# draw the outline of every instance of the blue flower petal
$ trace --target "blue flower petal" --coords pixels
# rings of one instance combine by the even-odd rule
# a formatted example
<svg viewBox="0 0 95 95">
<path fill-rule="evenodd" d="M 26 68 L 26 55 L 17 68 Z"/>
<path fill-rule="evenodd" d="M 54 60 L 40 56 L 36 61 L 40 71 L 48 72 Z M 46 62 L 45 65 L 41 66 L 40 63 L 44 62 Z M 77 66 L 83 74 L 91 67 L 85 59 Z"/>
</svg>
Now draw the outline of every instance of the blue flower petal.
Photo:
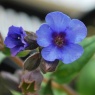
<svg viewBox="0 0 95 95">
<path fill-rule="evenodd" d="M 63 63 L 67 64 L 72 62 L 78 59 L 79 57 L 80 59 L 80 57 L 83 53 L 83 49 L 80 45 L 76 44 L 68 44 L 68 45 L 63 47 L 63 49 L 61 49 L 61 54 L 62 58 L 61 56 L 62 59 L 60 59 L 64 62 Z"/>
<path fill-rule="evenodd" d="M 66 39 L 70 42 L 76 43 L 80 42 L 86 37 L 87 33 L 87 29 L 83 22 L 81 22 L 81 21 L 76 19 L 72 19 L 68 26 L 67 30 L 65 31 L 66 33 Z"/>
<path fill-rule="evenodd" d="M 15 34 L 18 35 L 16 34 L 26 36 L 26 32 L 24 31 L 22 27 L 16 27 L 12 25 L 12 26 L 9 27 L 9 30 L 8 35 L 13 35 Z"/>
<path fill-rule="evenodd" d="M 24 48 L 28 46 L 28 45 L 27 41 L 26 43 L 23 36 L 21 34 L 21 39 L 20 39 L 22 44 L 24 47 Z"/>
<path fill-rule="evenodd" d="M 83 49 L 80 45 L 74 44 L 69 44 L 69 45 L 62 47 L 64 48 L 59 48 L 53 45 L 48 46 L 48 47 L 43 48 L 41 53 L 43 58 L 48 61 L 54 61 L 56 59 L 62 60 L 63 63 L 67 64 L 72 62 L 78 59 L 79 57 L 80 59 L 80 57 L 83 53 Z"/>
<path fill-rule="evenodd" d="M 50 46 L 43 48 L 41 52 L 43 58 L 48 61 L 55 61 L 53 60 L 57 59 L 58 54 L 57 49 L 57 47 L 53 45 L 50 45 Z"/>
<path fill-rule="evenodd" d="M 21 51 L 24 50 L 24 47 L 15 46 L 14 48 L 11 48 L 11 55 L 14 56 Z"/>
<path fill-rule="evenodd" d="M 5 42 L 4 40 L 4 44 L 9 48 L 12 48 L 17 45 L 21 44 L 21 41 L 16 40 L 10 37 L 6 37 Z"/>
<path fill-rule="evenodd" d="M 52 31 L 50 27 L 46 24 L 45 24 L 41 25 L 41 26 L 37 32 L 36 33 L 36 34 L 38 38 L 37 37 L 37 42 L 40 46 L 45 47 L 51 44 L 52 40 Z"/>
<path fill-rule="evenodd" d="M 48 14 L 47 15 L 45 19 L 46 21 L 53 30 L 53 31 L 58 32 L 64 32 L 64 31 L 68 25 L 71 20 L 70 17 L 65 14 L 64 14 L 61 12 L 52 12 Z"/>
</svg>

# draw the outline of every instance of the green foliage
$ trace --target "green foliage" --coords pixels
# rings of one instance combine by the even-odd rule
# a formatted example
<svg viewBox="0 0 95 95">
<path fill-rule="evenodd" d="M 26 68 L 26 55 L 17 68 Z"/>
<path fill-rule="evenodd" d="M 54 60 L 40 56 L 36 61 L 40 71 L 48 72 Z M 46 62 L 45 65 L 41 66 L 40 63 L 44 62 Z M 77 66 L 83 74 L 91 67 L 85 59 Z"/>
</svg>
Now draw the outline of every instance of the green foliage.
<svg viewBox="0 0 95 95">
<path fill-rule="evenodd" d="M 59 89 L 53 88 L 54 95 L 68 95 L 68 94 L 64 92 L 64 91 Z"/>
<path fill-rule="evenodd" d="M 6 86 L 6 82 L 0 75 L 0 95 L 12 95 L 12 94 L 9 87 L 8 86 L 7 84 Z"/>
<path fill-rule="evenodd" d="M 26 50 L 19 52 L 17 55 L 17 56 L 22 57 L 24 57 L 28 55 L 31 51 L 32 50 Z"/>
<path fill-rule="evenodd" d="M 47 84 L 43 86 L 42 90 L 41 95 L 67 95 L 67 94 L 63 92 L 65 91 L 61 91 L 58 89 L 52 88 L 51 85 L 51 79 L 52 79 L 61 84 L 70 82 L 73 79 L 78 75 L 80 71 L 81 71 L 78 81 L 77 86 L 80 93 L 80 95 L 95 95 L 95 89 L 94 91 L 95 87 L 95 57 L 93 58 L 92 58 L 95 53 L 95 36 L 94 36 L 87 38 L 83 40 L 80 44 L 81 45 L 82 45 L 84 49 L 84 53 L 83 54 L 79 59 L 74 62 L 70 64 L 65 64 L 60 61 L 58 66 L 55 72 L 53 73 L 49 73 L 43 76 L 46 76 L 44 77 L 50 79 L 48 83 Z M 30 56 L 27 61 L 27 58 L 24 65 L 24 69 L 31 70 L 31 68 L 35 65 L 36 61 L 39 62 L 35 59 L 37 59 L 37 55 L 36 57 Z M 33 89 L 34 85 L 34 83 L 33 83 L 30 85 L 26 83 L 25 84 L 24 82 L 23 87 L 25 93 L 29 91 L 30 92 L 34 92 L 35 90 Z M 2 54 L 0 51 L 0 61 L 2 61 L 6 56 L 10 56 L 11 52 L 10 54 L 10 49 L 6 47 L 5 48 L 5 49 Z M 26 56 L 32 51 L 28 50 L 24 50 L 17 54 L 17 56 L 22 57 Z M 20 93 L 13 91 L 8 90 L 5 86 L 5 85 L 0 84 L 2 85 L 2 87 L 0 91 L 2 91 L 2 93 L 6 93 L 2 90 L 2 88 L 7 89 L 8 93 L 12 93 L 14 95 L 21 95 Z M 34 64 L 30 64 L 31 62 Z M 28 90 L 25 88 L 29 88 Z M 27 62 L 28 64 L 26 64 Z"/>
<path fill-rule="evenodd" d="M 31 51 L 32 50 L 25 50 L 20 52 L 16 55 L 19 57 L 24 57 L 28 55 Z M 6 47 L 5 47 L 3 51 L 2 51 L 6 56 L 10 56 L 11 54 L 10 49 Z"/>
<path fill-rule="evenodd" d="M 0 64 L 6 56 L 1 52 L 0 53 Z"/>
<path fill-rule="evenodd" d="M 51 80 L 49 80 L 45 87 L 43 89 L 42 95 L 54 95 L 53 92 L 51 82 Z"/>
<path fill-rule="evenodd" d="M 83 40 L 83 41 L 79 44 L 83 46 L 83 48 L 87 47 L 88 46 L 92 43 L 95 42 L 95 36 L 91 36 L 93 37 L 88 37 Z"/>
<path fill-rule="evenodd" d="M 5 47 L 3 51 L 3 52 L 6 56 L 10 56 L 11 54 L 10 49 L 6 47 Z"/>
<path fill-rule="evenodd" d="M 71 81 L 76 75 L 85 65 L 86 63 L 87 65 L 87 63 L 92 57 L 95 51 L 95 36 L 88 38 L 86 38 L 81 44 L 84 48 L 84 52 L 82 56 L 80 57 L 82 58 L 80 58 L 74 62 L 70 64 L 62 64 L 64 63 L 60 62 L 58 68 L 57 69 L 53 74 L 53 76 L 54 80 L 58 82 L 59 83 L 63 83 Z"/>
<path fill-rule="evenodd" d="M 35 83 L 36 82 L 30 83 L 25 83 L 25 81 L 22 85 L 23 93 L 25 93 L 25 94 L 29 92 L 34 93 L 35 91 L 34 87 Z"/>
<path fill-rule="evenodd" d="M 80 93 L 80 95 L 95 95 L 95 56 L 93 59 L 88 62 L 88 64 L 86 64 L 86 65 L 82 70 L 79 77 L 77 85 L 78 87 L 78 89 Z"/>
<path fill-rule="evenodd" d="M 14 90 L 11 90 L 11 93 L 14 95 L 23 95 L 21 93 Z"/>
</svg>

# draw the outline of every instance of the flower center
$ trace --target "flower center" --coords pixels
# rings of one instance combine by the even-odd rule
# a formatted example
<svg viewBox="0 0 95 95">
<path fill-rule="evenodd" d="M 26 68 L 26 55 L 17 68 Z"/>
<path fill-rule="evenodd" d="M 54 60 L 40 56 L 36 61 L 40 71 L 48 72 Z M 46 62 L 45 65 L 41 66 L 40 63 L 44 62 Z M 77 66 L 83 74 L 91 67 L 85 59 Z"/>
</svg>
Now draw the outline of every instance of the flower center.
<svg viewBox="0 0 95 95">
<path fill-rule="evenodd" d="M 61 47 L 62 46 L 64 42 L 62 37 L 58 36 L 54 39 L 54 41 L 56 45 Z"/>
<path fill-rule="evenodd" d="M 62 47 L 65 43 L 65 34 L 61 32 L 61 33 L 58 34 L 56 33 L 53 34 L 53 40 L 54 44 L 58 46 L 58 47 Z"/>
</svg>

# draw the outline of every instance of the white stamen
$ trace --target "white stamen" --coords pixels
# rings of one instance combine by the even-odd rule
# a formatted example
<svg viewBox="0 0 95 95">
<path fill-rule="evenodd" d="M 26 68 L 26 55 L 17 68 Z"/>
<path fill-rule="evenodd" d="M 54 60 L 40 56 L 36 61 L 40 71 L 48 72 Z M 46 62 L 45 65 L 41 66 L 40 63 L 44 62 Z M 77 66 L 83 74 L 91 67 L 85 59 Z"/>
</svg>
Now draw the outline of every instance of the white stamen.
<svg viewBox="0 0 95 95">
<path fill-rule="evenodd" d="M 20 37 L 17 38 L 20 39 Z"/>
</svg>

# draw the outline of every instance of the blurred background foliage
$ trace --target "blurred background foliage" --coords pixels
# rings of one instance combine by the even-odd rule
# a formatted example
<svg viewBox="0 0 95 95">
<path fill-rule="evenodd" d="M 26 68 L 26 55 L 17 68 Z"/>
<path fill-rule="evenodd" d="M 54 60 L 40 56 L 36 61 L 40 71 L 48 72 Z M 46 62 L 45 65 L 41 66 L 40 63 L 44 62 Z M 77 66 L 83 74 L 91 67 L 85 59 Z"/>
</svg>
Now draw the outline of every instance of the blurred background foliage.
<svg viewBox="0 0 95 95">
<path fill-rule="evenodd" d="M 38 28 L 44 21 L 44 19 L 47 13 L 53 11 L 61 11 L 67 14 L 72 18 L 77 18 L 83 21 L 87 27 L 88 31 L 88 33 L 87 38 L 86 38 L 80 43 L 83 47 L 84 49 L 84 53 L 81 58 L 70 64 L 65 64 L 60 61 L 58 66 L 55 72 L 53 73 L 48 73 L 43 75 L 44 77 L 43 83 L 42 83 L 40 91 L 40 95 L 95 95 L 95 69 L 95 0 L 82 0 L 78 1 L 74 0 L 8 0 L 0 0 L 0 31 L 3 38 L 0 37 L 0 51 L 1 49 L 0 56 L 0 95 L 22 95 L 21 93 L 21 89 L 18 88 L 22 71 L 23 62 L 29 55 L 27 54 L 31 51 L 26 51 L 19 53 L 17 57 L 10 57 L 10 52 L 8 48 L 2 49 L 4 47 L 3 42 L 3 40 L 4 39 L 7 34 L 9 25 L 21 26 L 26 30 L 35 32 Z M 32 94 L 35 95 L 37 94 Z"/>
</svg>

